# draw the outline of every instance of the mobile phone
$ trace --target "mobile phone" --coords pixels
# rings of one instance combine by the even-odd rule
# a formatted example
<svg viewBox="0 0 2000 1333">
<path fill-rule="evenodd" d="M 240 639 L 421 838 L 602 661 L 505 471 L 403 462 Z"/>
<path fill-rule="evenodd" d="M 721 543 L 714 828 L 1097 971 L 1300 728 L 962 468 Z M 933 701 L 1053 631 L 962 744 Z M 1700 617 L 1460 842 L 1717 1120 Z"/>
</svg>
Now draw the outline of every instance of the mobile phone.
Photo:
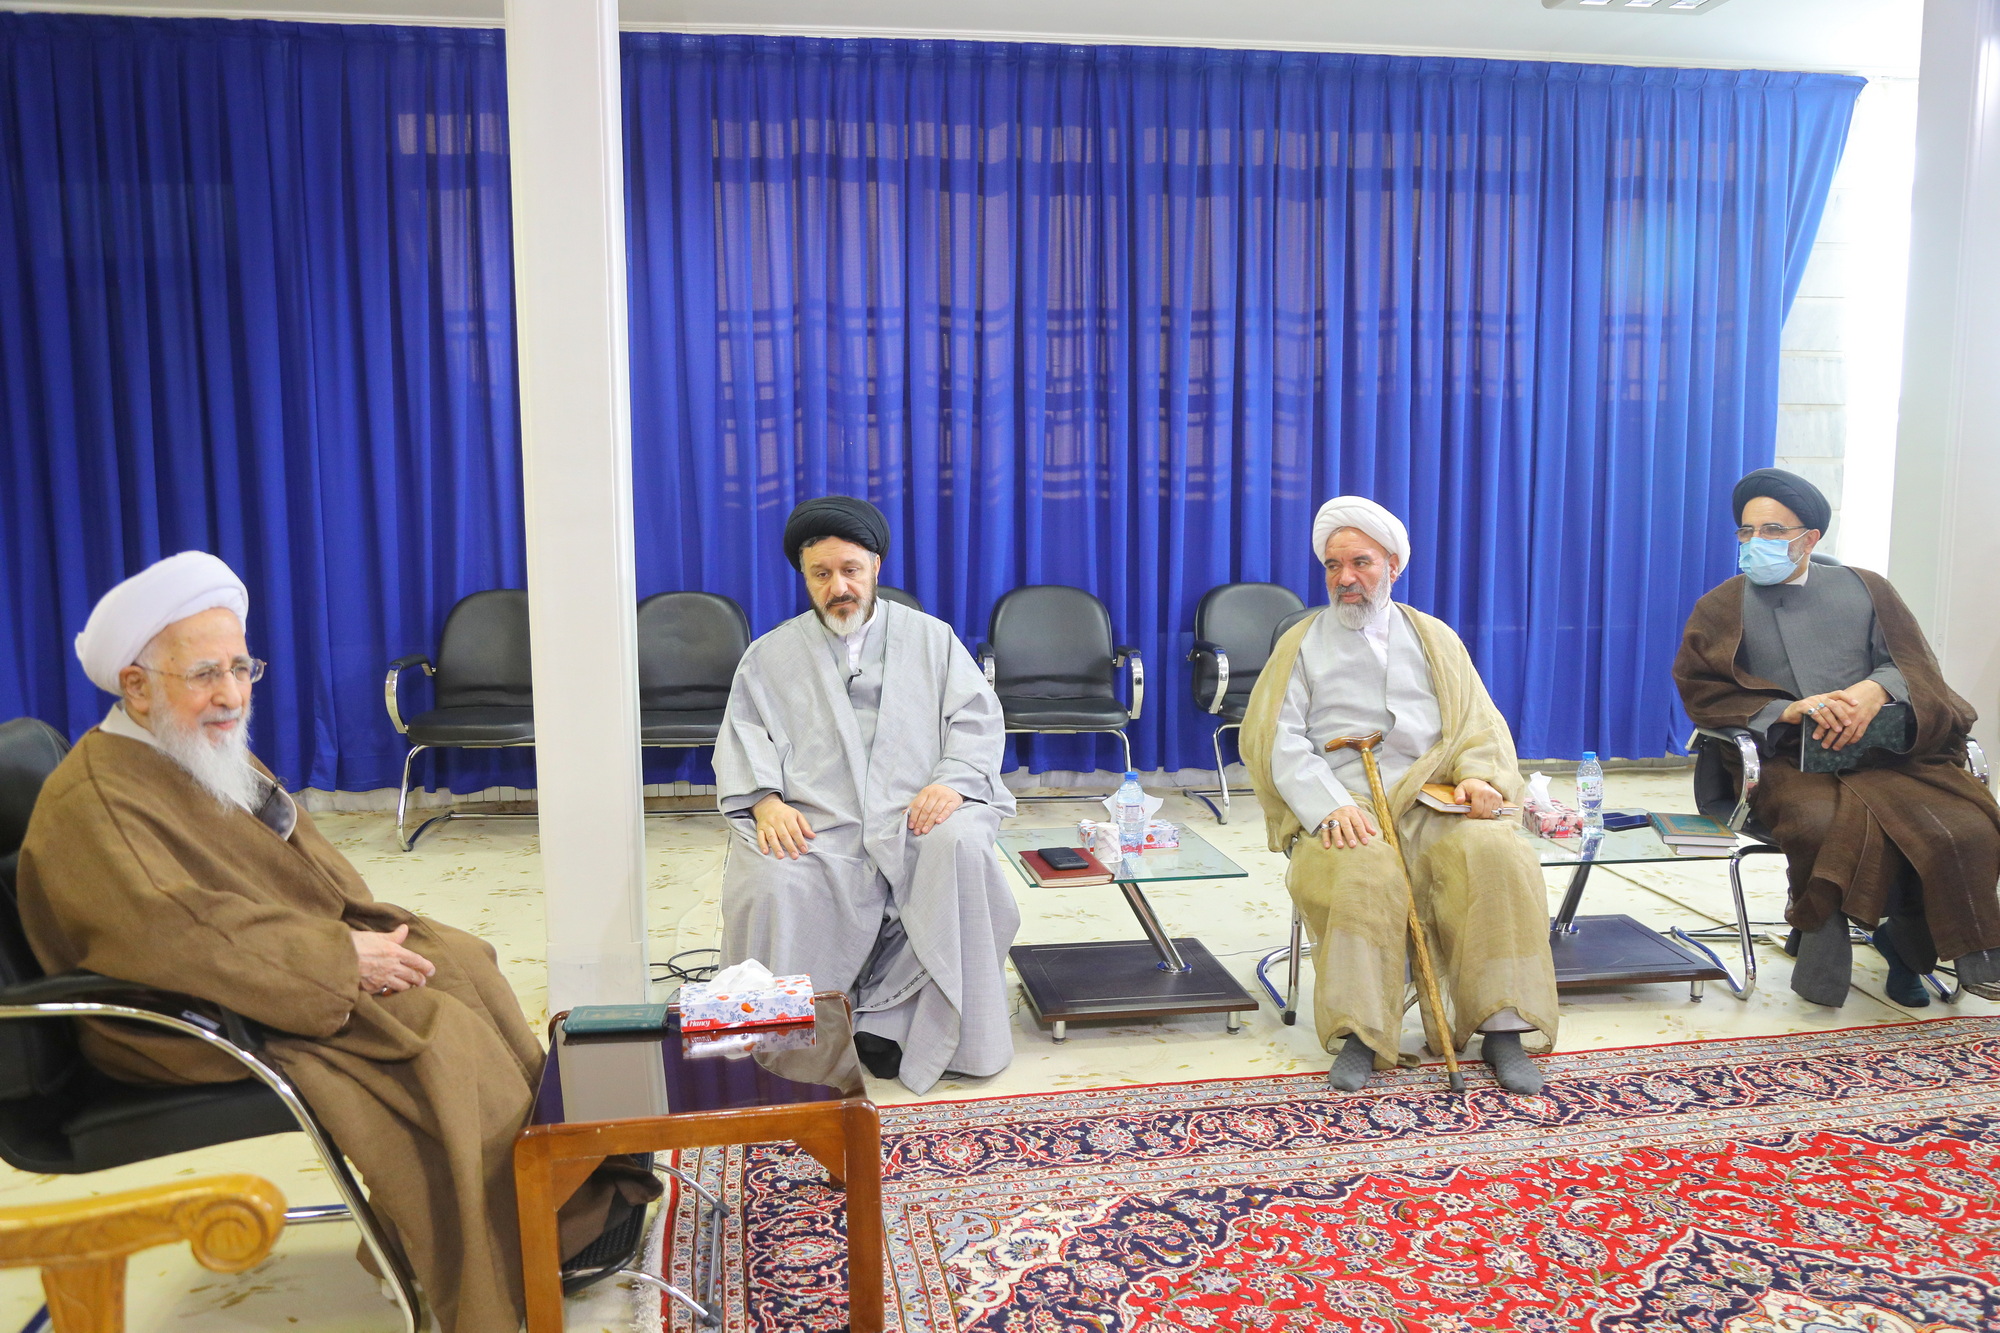
<svg viewBox="0 0 2000 1333">
<path fill-rule="evenodd" d="M 1061 871 L 1086 869 L 1090 863 L 1078 851 L 1065 847 L 1037 848 L 1038 855 L 1054 870 Z"/>
</svg>

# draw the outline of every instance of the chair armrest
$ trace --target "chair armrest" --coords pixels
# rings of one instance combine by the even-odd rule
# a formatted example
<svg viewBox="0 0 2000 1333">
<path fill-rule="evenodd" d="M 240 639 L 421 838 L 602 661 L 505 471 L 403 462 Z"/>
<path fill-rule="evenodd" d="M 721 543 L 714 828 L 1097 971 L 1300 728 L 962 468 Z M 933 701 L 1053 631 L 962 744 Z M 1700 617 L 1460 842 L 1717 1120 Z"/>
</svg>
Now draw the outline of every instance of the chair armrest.
<svg viewBox="0 0 2000 1333">
<path fill-rule="evenodd" d="M 1969 736 L 1965 737 L 1966 754 L 1966 768 L 1984 786 L 1991 789 L 1992 785 L 1991 776 L 1984 750 L 1976 740 Z"/>
<path fill-rule="evenodd" d="M 1229 685 L 1230 670 L 1227 652 L 1219 645 L 1207 641 L 1197 640 L 1187 658 L 1191 662 L 1207 657 L 1215 663 L 1216 682 L 1212 699 L 1204 706 L 1209 714 L 1220 714 Z"/>
<path fill-rule="evenodd" d="M 401 715 L 398 694 L 400 676 L 405 671 L 414 667 L 421 667 L 426 676 L 433 676 L 436 670 L 427 655 L 413 654 L 398 659 L 390 664 L 385 681 L 385 704 L 390 720 L 399 734 L 407 734 L 408 728 Z"/>
<path fill-rule="evenodd" d="M 1131 675 L 1131 700 L 1128 711 L 1132 721 L 1137 721 L 1142 714 L 1144 693 L 1144 673 L 1142 655 L 1137 648 L 1126 645 L 1119 645 L 1113 649 L 1112 664 L 1114 668 L 1128 668 Z"/>
<path fill-rule="evenodd" d="M 0 988 L 0 1008 L 22 1008 L 46 1005 L 107 1004 L 149 1010 L 163 1017 L 175 1018 L 196 1024 L 210 1033 L 220 1033 L 242 1050 L 260 1050 L 264 1044 L 264 1030 L 239 1014 L 196 998 L 83 970 L 74 971 L 35 979 Z"/>
<path fill-rule="evenodd" d="M 974 650 L 974 655 L 990 687 L 994 685 L 996 680 L 996 654 L 991 642 L 981 641 Z"/>
<path fill-rule="evenodd" d="M 1760 780 L 1761 761 L 1754 733 L 1743 727 L 1697 728 L 1689 739 L 1689 749 L 1693 749 L 1698 741 L 1704 738 L 1735 747 L 1741 764 L 1741 781 L 1737 803 L 1727 823 L 1731 831 L 1740 833 L 1748 818 L 1751 798 Z"/>
</svg>

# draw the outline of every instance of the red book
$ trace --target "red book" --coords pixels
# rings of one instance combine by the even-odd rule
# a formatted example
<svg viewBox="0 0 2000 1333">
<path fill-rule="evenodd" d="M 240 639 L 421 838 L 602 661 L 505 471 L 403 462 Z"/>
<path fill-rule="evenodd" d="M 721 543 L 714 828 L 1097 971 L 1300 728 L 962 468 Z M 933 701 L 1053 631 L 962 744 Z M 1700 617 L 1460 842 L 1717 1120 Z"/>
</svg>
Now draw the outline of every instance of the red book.
<svg viewBox="0 0 2000 1333">
<path fill-rule="evenodd" d="M 1113 883 L 1116 878 L 1089 850 L 1075 847 L 1074 851 L 1088 863 L 1084 868 L 1070 870 L 1058 870 L 1051 867 L 1036 850 L 1026 850 L 1021 853 L 1022 862 L 1040 884 L 1082 886 Z"/>
</svg>

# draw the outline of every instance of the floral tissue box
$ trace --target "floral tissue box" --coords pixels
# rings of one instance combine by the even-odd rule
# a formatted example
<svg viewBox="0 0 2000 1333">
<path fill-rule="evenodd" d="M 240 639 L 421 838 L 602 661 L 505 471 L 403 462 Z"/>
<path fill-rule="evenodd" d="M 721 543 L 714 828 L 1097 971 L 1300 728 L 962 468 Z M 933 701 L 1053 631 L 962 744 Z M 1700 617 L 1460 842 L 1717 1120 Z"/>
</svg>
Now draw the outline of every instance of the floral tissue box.
<svg viewBox="0 0 2000 1333">
<path fill-rule="evenodd" d="M 1177 848 L 1179 844 L 1178 826 L 1170 821 L 1151 819 L 1147 823 L 1142 852 Z M 1108 838 L 1110 846 L 1115 846 L 1118 832 L 1114 822 L 1085 820 L 1078 823 L 1078 835 L 1081 846 L 1089 847 L 1103 859 L 1103 854 L 1099 849 L 1101 845 L 1094 835 Z"/>
<path fill-rule="evenodd" d="M 679 998 L 681 1032 L 690 1032 L 811 1022 L 816 1015 L 811 978 L 805 974 L 775 977 L 767 987 L 726 991 L 716 989 L 713 983 L 690 982 L 681 987 Z"/>
</svg>

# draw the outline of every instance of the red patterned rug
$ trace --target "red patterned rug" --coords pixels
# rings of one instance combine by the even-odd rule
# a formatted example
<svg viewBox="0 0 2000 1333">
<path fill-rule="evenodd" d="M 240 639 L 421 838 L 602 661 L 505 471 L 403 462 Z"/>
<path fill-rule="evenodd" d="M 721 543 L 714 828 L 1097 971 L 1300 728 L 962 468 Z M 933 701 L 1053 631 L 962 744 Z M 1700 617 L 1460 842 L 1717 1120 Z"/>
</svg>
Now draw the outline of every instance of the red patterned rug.
<svg viewBox="0 0 2000 1333">
<path fill-rule="evenodd" d="M 2000 1323 L 2000 1020 L 1962 1018 L 1893 1027 L 1572 1054 L 1548 1059 L 1545 1096 L 1507 1097 L 1474 1065 L 1466 1097 L 1449 1095 L 1432 1069 L 1380 1074 L 1363 1094 L 1329 1099 L 1319 1076 L 1269 1077 L 884 1108 L 885 1206 L 891 1265 L 890 1327 L 909 1333 L 1163 1333 L 1167 1330 L 1405 1333 L 1721 1330 L 1725 1333 L 1979 1333 Z M 726 1331 L 792 1333 L 845 1327 L 841 1198 L 812 1159 L 787 1145 L 686 1155 L 739 1205 L 727 1235 Z M 691 1220 L 675 1216 L 676 1280 L 686 1283 Z"/>
</svg>

